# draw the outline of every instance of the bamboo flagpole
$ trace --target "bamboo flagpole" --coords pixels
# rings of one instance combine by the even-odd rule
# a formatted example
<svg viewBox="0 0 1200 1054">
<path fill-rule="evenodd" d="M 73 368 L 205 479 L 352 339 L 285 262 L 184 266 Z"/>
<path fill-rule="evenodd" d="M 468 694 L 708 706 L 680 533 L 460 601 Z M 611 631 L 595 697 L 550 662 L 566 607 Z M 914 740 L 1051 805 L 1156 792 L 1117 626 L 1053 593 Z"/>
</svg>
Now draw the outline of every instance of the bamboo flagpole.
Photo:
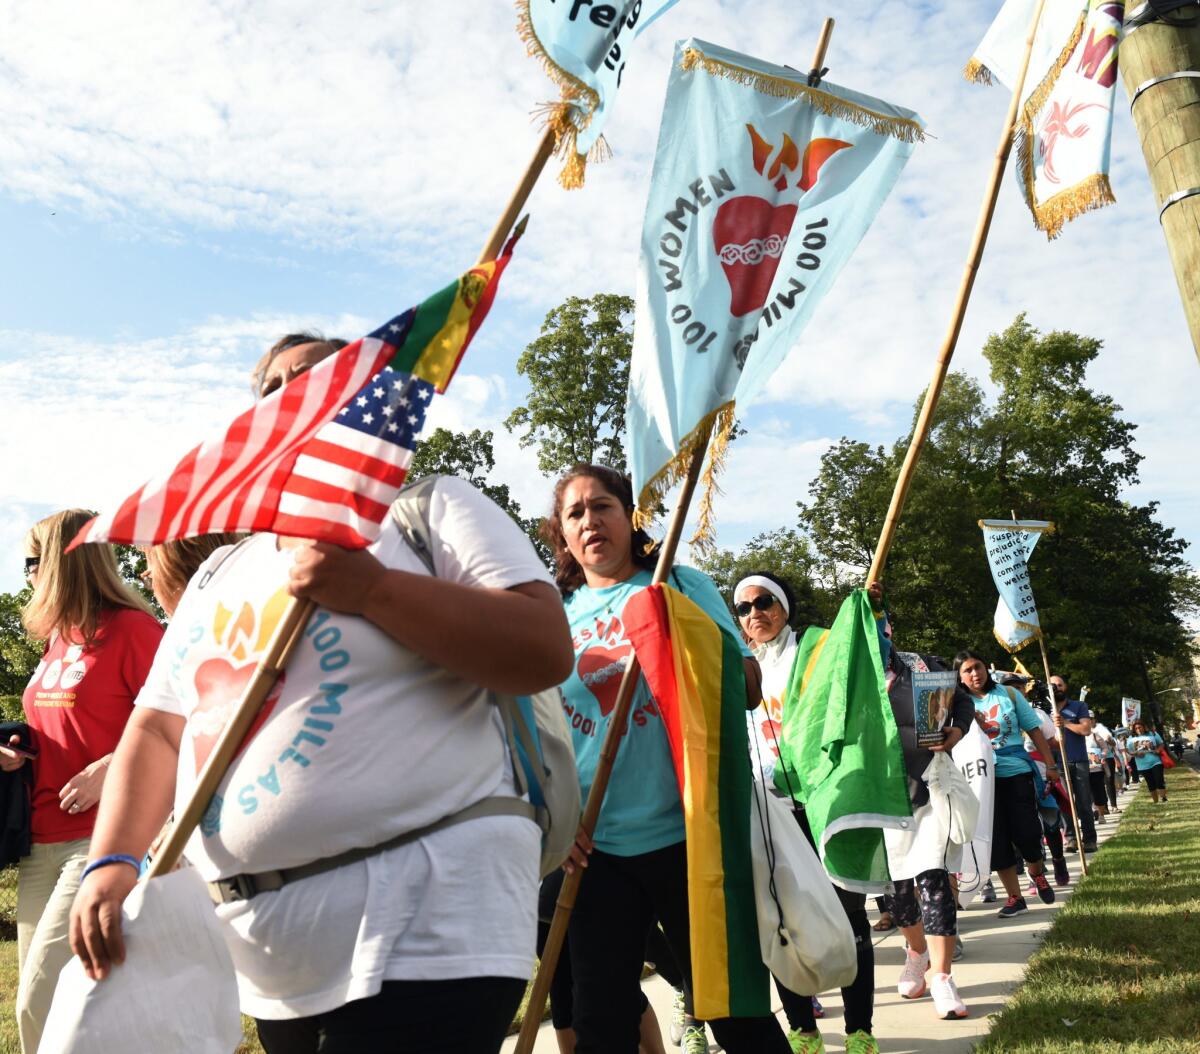
<svg viewBox="0 0 1200 1054">
<path fill-rule="evenodd" d="M 1082 873 L 1085 877 L 1088 873 L 1088 867 L 1079 815 L 1073 790 L 1073 783 L 1069 760 L 1067 756 L 1065 738 L 1060 738 L 1060 753 L 1063 764 L 1063 778 L 1072 814 L 1077 849 L 1080 860 Z M 1050 684 L 1051 671 L 1044 639 L 1039 632 L 1038 640 L 1044 667 L 1047 688 L 1050 698 L 1052 713 L 1057 728 L 1060 715 L 1057 701 L 1053 689 Z"/>
<path fill-rule="evenodd" d="M 1037 29 L 1046 0 L 1039 0 L 1030 23 L 1022 65 L 1014 86 L 1000 141 L 993 164 L 950 323 L 939 352 L 932 380 L 925 394 L 918 418 L 890 503 L 867 577 L 867 584 L 881 579 L 917 464 L 932 426 L 932 421 L 961 329 L 989 233 L 999 191 L 1010 153 L 1024 84 Z"/>
<path fill-rule="evenodd" d="M 192 833 L 203 817 L 229 767 L 241 746 L 246 734 L 291 657 L 316 606 L 312 600 L 293 598 L 286 607 L 262 657 L 199 775 L 191 797 L 181 813 L 177 816 L 170 832 L 147 871 L 148 878 L 164 875 L 176 866 Z M 487 241 L 477 262 L 481 264 L 495 260 L 556 145 L 554 131 L 547 129 Z"/>
<path fill-rule="evenodd" d="M 551 926 L 534 979 L 514 1054 L 531 1054 L 541 1022 L 550 987 L 558 962 L 584 870 L 576 868 L 565 875 L 556 904 Z M 590 839 L 600 813 L 617 755 L 628 721 L 634 692 L 641 674 L 640 664 L 635 655 L 631 655 L 625 669 L 602 747 L 598 765 L 580 823 L 580 831 Z M 712 435 L 711 424 L 697 444 L 689 465 L 652 579 L 654 586 L 665 582 L 671 571 L 682 532 Z M 815 52 L 809 77 L 819 79 L 824 73 L 824 63 L 835 21 L 831 18 L 825 18 Z"/>
</svg>

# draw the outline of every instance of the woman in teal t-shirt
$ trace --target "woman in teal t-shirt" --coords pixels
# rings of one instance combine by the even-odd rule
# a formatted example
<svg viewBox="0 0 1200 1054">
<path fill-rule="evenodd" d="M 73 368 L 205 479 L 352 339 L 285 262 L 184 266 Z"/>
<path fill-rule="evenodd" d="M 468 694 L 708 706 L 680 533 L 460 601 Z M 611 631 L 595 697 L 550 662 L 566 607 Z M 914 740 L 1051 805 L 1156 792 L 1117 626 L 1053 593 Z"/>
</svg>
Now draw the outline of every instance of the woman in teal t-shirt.
<svg viewBox="0 0 1200 1054">
<path fill-rule="evenodd" d="M 574 1024 L 577 1054 L 637 1054 L 642 1003 L 639 984 L 647 932 L 656 917 L 690 988 L 691 971 L 685 830 L 682 807 L 664 724 L 644 680 L 639 681 L 602 810 L 590 841 L 582 832 L 566 868 L 586 867 L 571 918 L 569 940 L 574 987 Z M 625 668 L 633 654 L 621 618 L 627 599 L 650 583 L 656 558 L 650 538 L 632 527 L 633 495 L 628 479 L 608 467 L 576 464 L 555 486 L 553 512 L 544 524 L 573 636 L 576 665 L 562 689 L 584 796 L 588 795 Z M 720 1019 L 709 1023 L 719 1044 L 732 1054 L 791 1054 L 788 1041 L 774 1017 Z M 676 567 L 667 580 L 736 637 L 731 615 L 711 579 L 692 568 Z M 751 670 L 758 669 L 744 648 Z M 762 691 L 749 692 L 756 703 Z"/>
<path fill-rule="evenodd" d="M 984 659 L 977 653 L 969 650 L 958 653 L 953 665 L 974 701 L 977 721 L 989 737 L 993 750 L 995 783 L 991 857 L 991 868 L 997 872 L 1009 896 L 997 915 L 1008 919 L 1027 910 L 1016 872 L 1017 857 L 1014 848 L 1019 850 L 1040 898 L 1045 903 L 1053 902 L 1056 895 L 1046 879 L 1042 845 L 1042 828 L 1038 806 L 1040 776 L 1023 745 L 1022 732 L 1027 733 L 1046 762 L 1046 778 L 1052 781 L 1058 778 L 1058 770 L 1051 760 L 1054 756 L 1035 712 L 1020 691 L 994 683 Z"/>
<path fill-rule="evenodd" d="M 1159 752 L 1163 746 L 1163 740 L 1156 732 L 1150 731 L 1145 722 L 1139 719 L 1132 724 L 1132 733 L 1126 743 L 1126 747 L 1139 773 L 1146 780 L 1153 802 L 1167 802 L 1164 766 Z"/>
</svg>

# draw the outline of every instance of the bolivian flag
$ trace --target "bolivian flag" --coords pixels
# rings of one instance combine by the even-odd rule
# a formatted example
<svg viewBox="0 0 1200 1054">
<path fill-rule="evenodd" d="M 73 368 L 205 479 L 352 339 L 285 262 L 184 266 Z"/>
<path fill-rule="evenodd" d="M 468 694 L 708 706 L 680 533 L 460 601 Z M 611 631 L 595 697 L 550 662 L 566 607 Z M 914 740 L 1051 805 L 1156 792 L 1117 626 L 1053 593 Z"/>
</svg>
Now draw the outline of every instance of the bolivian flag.
<svg viewBox="0 0 1200 1054">
<path fill-rule="evenodd" d="M 885 827 L 899 828 L 911 812 L 903 754 L 888 695 L 879 642 L 880 636 L 866 591 L 856 589 L 844 603 L 831 629 L 809 628 L 801 639 L 784 699 L 779 764 L 776 771 L 776 789 L 793 792 L 802 803 L 826 870 L 835 884 L 854 892 L 885 893 L 890 883 L 883 833 Z"/>
<path fill-rule="evenodd" d="M 750 846 L 751 776 L 745 715 L 746 694 L 741 651 L 735 639 L 690 600 L 669 587 L 651 586 L 634 595 L 623 610 L 623 623 L 666 727 L 683 805 L 687 840 L 689 911 L 695 1015 L 701 1019 L 760 1016 L 770 1013 L 768 973 L 761 960 Z"/>
</svg>

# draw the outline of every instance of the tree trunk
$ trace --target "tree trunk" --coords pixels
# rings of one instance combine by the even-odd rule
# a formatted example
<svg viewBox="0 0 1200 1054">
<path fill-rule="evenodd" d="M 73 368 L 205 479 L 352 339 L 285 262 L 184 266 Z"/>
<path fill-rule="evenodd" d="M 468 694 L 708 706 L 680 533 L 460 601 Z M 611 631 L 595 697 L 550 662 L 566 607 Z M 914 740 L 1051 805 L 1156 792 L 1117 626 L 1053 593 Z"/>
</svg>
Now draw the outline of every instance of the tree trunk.
<svg viewBox="0 0 1200 1054">
<path fill-rule="evenodd" d="M 1177 280 L 1194 348 L 1200 358 L 1200 77 L 1193 71 L 1200 71 L 1200 26 L 1175 27 L 1157 21 L 1130 30 L 1120 46 L 1119 63 L 1146 160 L 1166 242 Z M 1193 8 L 1176 11 L 1176 16 L 1193 15 Z"/>
</svg>

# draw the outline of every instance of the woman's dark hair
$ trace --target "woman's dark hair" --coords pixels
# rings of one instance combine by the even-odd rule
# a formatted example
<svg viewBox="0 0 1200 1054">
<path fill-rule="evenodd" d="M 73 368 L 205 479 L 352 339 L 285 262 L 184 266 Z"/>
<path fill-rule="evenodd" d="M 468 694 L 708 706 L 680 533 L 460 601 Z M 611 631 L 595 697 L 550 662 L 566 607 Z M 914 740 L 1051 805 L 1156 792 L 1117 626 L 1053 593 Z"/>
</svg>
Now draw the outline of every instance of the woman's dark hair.
<svg viewBox="0 0 1200 1054">
<path fill-rule="evenodd" d="M 275 357 L 284 351 L 305 344 L 325 344 L 331 353 L 338 351 L 347 346 L 348 341 L 338 338 L 327 338 L 317 330 L 304 330 L 286 334 L 277 341 L 257 362 L 251 374 L 251 387 L 256 399 L 263 395 L 262 390 L 268 368 Z"/>
<path fill-rule="evenodd" d="M 756 569 L 745 572 L 739 575 L 737 580 L 733 584 L 735 592 L 738 583 L 746 578 L 754 576 L 766 578 L 778 586 L 786 598 L 788 611 L 787 616 L 787 623 L 792 625 L 792 621 L 797 615 L 797 604 L 794 592 L 789 582 L 775 573 L 766 570 Z M 736 603 L 736 594 L 730 598 L 731 606 Z"/>
<path fill-rule="evenodd" d="M 585 463 L 579 463 L 572 466 L 555 484 L 551 514 L 540 523 L 539 534 L 551 549 L 555 562 L 555 581 L 563 596 L 568 596 L 585 583 L 584 572 L 569 551 L 561 524 L 564 491 L 573 480 L 583 477 L 595 479 L 618 500 L 631 516 L 634 508 L 632 485 L 628 477 L 607 466 Z M 652 571 L 657 563 L 658 542 L 653 541 L 645 531 L 639 528 L 632 531 L 631 555 L 636 566 Z"/>
<path fill-rule="evenodd" d="M 953 671 L 959 672 L 963 664 L 970 660 L 976 660 L 982 662 L 987 670 L 988 663 L 984 656 L 974 650 L 966 649 L 956 654 L 953 663 Z M 983 688 L 985 694 L 995 688 L 996 684 L 989 669 L 988 676 Z"/>
</svg>

